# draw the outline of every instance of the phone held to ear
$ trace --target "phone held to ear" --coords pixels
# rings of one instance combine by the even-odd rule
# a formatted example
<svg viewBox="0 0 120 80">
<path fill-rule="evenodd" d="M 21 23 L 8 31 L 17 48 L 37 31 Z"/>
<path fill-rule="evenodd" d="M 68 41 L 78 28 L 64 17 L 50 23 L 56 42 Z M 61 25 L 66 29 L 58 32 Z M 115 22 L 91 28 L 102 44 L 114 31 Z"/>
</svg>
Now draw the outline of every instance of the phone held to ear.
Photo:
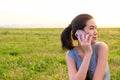
<svg viewBox="0 0 120 80">
<path fill-rule="evenodd" d="M 78 38 L 79 35 L 81 37 L 84 33 L 84 31 L 82 30 L 77 30 L 75 34 L 75 36 Z"/>
</svg>

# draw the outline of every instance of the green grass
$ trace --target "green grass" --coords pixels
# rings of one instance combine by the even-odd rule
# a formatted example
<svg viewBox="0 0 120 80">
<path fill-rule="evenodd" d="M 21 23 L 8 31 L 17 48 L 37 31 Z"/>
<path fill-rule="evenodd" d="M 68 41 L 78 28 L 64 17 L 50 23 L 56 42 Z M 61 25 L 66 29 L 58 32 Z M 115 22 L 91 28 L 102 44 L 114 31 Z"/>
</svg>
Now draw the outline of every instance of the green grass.
<svg viewBox="0 0 120 80">
<path fill-rule="evenodd" d="M 65 56 L 66 52 L 62 52 L 64 51 L 61 49 L 60 35 L 63 29 L 64 28 L 49 28 L 45 29 L 41 28 L 35 29 L 13 29 L 5 28 L 7 29 L 1 28 L 0 31 L 0 80 L 68 80 L 68 74 L 67 67 L 65 59 Z M 103 41 L 108 44 L 109 48 L 109 64 L 111 76 L 111 80 L 119 80 L 120 78 L 120 34 L 120 28 L 99 28 L 98 30 L 99 34 L 98 41 Z"/>
</svg>

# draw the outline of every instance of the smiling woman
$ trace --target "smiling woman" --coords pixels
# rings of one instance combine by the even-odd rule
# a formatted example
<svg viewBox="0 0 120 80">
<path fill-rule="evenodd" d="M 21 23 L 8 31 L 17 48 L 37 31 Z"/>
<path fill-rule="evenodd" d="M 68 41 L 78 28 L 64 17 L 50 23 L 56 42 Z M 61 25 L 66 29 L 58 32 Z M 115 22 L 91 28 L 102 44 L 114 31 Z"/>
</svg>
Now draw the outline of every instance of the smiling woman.
<svg viewBox="0 0 120 80">
<path fill-rule="evenodd" d="M 68 68 L 68 72 L 70 80 L 110 80 L 110 74 L 108 64 L 108 45 L 103 42 L 96 42 L 97 36 L 98 34 L 96 24 L 93 17 L 91 15 L 87 14 L 80 14 L 73 19 L 71 23 L 68 27 L 64 29 L 61 35 L 61 39 L 62 47 L 63 49 L 67 49 L 69 50 L 66 55 L 66 60 Z M 79 41 L 77 46 L 73 46 L 73 42 L 72 39 Z"/>
</svg>

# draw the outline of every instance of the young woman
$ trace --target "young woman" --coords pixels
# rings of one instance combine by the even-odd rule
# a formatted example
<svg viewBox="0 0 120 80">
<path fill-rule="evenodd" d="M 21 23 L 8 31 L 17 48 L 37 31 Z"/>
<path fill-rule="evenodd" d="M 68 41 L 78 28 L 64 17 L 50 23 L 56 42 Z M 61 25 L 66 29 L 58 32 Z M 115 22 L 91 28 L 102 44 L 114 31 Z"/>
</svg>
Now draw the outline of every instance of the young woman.
<svg viewBox="0 0 120 80">
<path fill-rule="evenodd" d="M 91 15 L 87 14 L 80 14 L 73 19 L 71 23 L 68 27 L 64 29 L 61 35 L 61 39 L 62 47 L 63 49 L 67 49 L 69 50 L 66 55 L 66 60 L 68 68 L 69 79 L 72 80 L 110 80 L 110 74 L 108 64 L 108 46 L 103 42 L 96 42 L 96 41 L 98 34 L 97 30 L 97 26 L 95 22 L 93 17 Z M 73 46 L 73 42 L 72 38 L 73 39 L 78 41 L 78 45 L 77 46 Z"/>
</svg>

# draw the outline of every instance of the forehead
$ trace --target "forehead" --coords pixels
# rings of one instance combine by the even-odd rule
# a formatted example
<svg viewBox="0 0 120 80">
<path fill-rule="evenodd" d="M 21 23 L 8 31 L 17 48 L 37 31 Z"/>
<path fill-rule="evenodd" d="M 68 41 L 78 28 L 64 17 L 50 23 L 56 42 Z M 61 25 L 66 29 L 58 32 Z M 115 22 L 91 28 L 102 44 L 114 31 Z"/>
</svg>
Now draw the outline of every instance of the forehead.
<svg viewBox="0 0 120 80">
<path fill-rule="evenodd" d="M 91 19 L 86 22 L 86 26 L 96 26 L 96 23 L 94 19 Z"/>
</svg>

